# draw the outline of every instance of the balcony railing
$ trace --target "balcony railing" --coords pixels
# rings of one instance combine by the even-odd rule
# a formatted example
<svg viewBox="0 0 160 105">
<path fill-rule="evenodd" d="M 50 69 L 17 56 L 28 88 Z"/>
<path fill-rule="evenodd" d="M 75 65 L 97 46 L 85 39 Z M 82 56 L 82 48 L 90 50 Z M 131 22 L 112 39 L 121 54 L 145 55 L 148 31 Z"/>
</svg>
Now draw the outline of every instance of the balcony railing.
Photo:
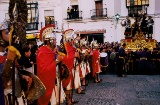
<svg viewBox="0 0 160 105">
<path fill-rule="evenodd" d="M 67 14 L 67 20 L 76 19 L 82 19 L 82 11 L 74 11 L 72 14 L 72 12 L 69 14 Z"/>
<path fill-rule="evenodd" d="M 107 17 L 107 8 L 102 8 L 104 9 L 94 9 L 90 11 L 91 13 L 91 18 L 96 18 Z"/>
<path fill-rule="evenodd" d="M 55 28 L 57 28 L 57 21 L 50 21 L 50 23 L 46 24 L 48 23 L 43 22 L 39 23 L 42 25 L 40 27 L 42 28 L 48 25 L 55 25 Z"/>
<path fill-rule="evenodd" d="M 33 23 L 27 23 L 27 30 L 26 28 L 27 31 L 34 30 L 38 30 L 38 24 L 40 23 L 36 22 L 31 22 Z"/>
</svg>

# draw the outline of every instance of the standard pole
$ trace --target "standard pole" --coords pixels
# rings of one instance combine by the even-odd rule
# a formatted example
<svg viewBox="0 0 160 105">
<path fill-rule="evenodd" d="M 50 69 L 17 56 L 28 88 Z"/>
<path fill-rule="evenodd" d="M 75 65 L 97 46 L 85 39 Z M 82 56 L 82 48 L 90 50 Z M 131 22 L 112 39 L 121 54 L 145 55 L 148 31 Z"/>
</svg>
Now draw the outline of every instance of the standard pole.
<svg viewBox="0 0 160 105">
<path fill-rule="evenodd" d="M 14 62 L 12 69 L 12 98 L 13 96 L 12 101 L 13 105 L 15 105 L 16 100 L 15 91 L 15 59 Z"/>
<path fill-rule="evenodd" d="M 60 61 L 59 64 L 59 105 L 60 105 L 61 95 L 61 82 L 62 70 L 62 61 Z"/>
</svg>

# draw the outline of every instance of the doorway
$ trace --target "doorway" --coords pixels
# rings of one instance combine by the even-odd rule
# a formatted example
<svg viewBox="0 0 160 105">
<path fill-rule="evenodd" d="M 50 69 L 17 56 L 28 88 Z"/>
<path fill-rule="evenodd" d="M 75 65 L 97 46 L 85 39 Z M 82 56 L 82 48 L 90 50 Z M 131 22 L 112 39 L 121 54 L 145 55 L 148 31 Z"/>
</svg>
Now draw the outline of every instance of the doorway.
<svg viewBox="0 0 160 105">
<path fill-rule="evenodd" d="M 80 34 L 81 38 L 85 38 L 83 37 L 87 38 L 87 39 L 89 43 L 89 44 L 94 40 L 96 40 L 98 44 L 99 43 L 104 43 L 104 37 L 103 33 L 101 34 L 82 34 L 81 35 Z"/>
<path fill-rule="evenodd" d="M 96 17 L 99 17 L 103 15 L 103 12 L 102 7 L 103 9 L 102 1 L 95 1 L 96 11 Z"/>
</svg>

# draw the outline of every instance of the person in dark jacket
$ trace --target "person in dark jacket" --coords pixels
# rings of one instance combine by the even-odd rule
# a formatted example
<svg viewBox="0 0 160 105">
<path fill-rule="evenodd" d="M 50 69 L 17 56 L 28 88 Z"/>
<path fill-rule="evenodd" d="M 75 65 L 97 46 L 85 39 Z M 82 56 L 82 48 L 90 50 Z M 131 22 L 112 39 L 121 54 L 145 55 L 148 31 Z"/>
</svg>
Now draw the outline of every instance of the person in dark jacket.
<svg viewBox="0 0 160 105">
<path fill-rule="evenodd" d="M 151 63 L 149 62 L 150 56 L 149 51 L 148 53 L 149 49 L 148 48 L 144 48 L 144 49 L 140 54 L 139 52 L 140 56 L 139 54 L 140 58 L 139 65 L 138 66 L 138 70 L 139 74 L 153 74 L 153 67 Z"/>
<path fill-rule="evenodd" d="M 124 77 L 125 75 L 125 59 L 126 55 L 125 51 L 126 45 L 124 42 L 121 48 L 120 46 L 119 53 L 118 52 L 119 56 L 119 57 L 117 61 L 117 73 L 118 77 Z"/>
</svg>

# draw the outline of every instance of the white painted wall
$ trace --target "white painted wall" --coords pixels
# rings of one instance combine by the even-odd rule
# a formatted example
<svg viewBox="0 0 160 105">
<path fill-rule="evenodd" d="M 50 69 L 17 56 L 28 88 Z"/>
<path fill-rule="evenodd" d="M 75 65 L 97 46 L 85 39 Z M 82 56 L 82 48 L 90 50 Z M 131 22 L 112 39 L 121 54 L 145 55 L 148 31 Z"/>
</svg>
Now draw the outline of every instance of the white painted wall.
<svg viewBox="0 0 160 105">
<path fill-rule="evenodd" d="M 126 0 L 121 0 L 121 16 L 127 16 L 128 14 L 128 9 L 126 7 Z"/>
<path fill-rule="evenodd" d="M 106 1 L 107 13 L 108 17 L 113 17 L 115 15 L 114 10 L 115 9 L 114 6 L 114 0 L 104 0 Z"/>
<path fill-rule="evenodd" d="M 120 24 L 120 23 L 122 19 L 121 17 L 118 23 L 118 25 L 116 22 L 114 18 L 115 14 L 118 13 L 122 16 L 127 16 L 128 12 L 128 10 L 126 7 L 126 0 L 103 0 L 103 8 L 107 8 L 107 14 L 110 19 L 108 21 L 107 19 L 94 21 L 90 19 L 91 17 L 90 10 L 96 9 L 95 8 L 95 1 L 93 0 L 78 0 L 79 8 L 80 11 L 82 11 L 82 14 L 83 20 L 78 22 L 68 22 L 65 20 L 67 17 L 67 8 L 70 7 L 70 0 L 36 0 L 34 1 L 38 1 L 39 15 L 39 23 L 43 22 L 44 23 L 45 22 L 44 15 L 44 11 L 47 10 L 52 10 L 54 11 L 55 21 L 59 22 L 58 23 L 58 28 L 59 30 L 63 29 L 65 30 L 71 28 L 75 30 L 75 31 L 92 30 L 102 29 L 106 29 L 106 33 L 104 33 L 105 38 L 104 41 L 110 41 L 108 42 L 116 41 L 120 41 L 124 36 L 123 34 L 125 29 Z M 160 13 L 160 0 L 149 0 L 149 1 L 148 14 Z M 154 35 L 153 37 L 158 41 L 160 41 L 160 33 L 159 26 L 160 28 L 159 22 L 160 24 L 160 18 L 154 18 L 155 23 L 154 28 Z M 0 3 L 0 14 L 1 16 L 0 21 L 4 19 L 5 15 L 8 11 L 8 3 Z M 57 33 L 57 41 L 58 43 L 61 38 L 61 33 Z M 38 30 L 42 29 L 41 28 L 41 24 L 39 24 L 39 26 Z M 31 0 L 26 0 L 29 1 L 33 1 Z"/>
<path fill-rule="evenodd" d="M 0 21 L 3 21 L 5 18 L 5 14 L 8 13 L 8 7 L 9 5 L 5 3 L 0 3 Z"/>
<path fill-rule="evenodd" d="M 154 36 L 153 36 L 159 43 L 160 41 L 160 18 L 155 18 L 154 21 L 155 21 L 154 26 L 154 34 L 153 32 Z"/>
<path fill-rule="evenodd" d="M 155 5 L 158 1 L 159 3 L 159 0 L 149 0 L 149 5 L 147 9 L 147 13 L 150 14 L 154 14 L 155 12 Z"/>
<path fill-rule="evenodd" d="M 155 13 L 160 13 L 160 0 L 156 0 L 155 5 Z"/>
</svg>

